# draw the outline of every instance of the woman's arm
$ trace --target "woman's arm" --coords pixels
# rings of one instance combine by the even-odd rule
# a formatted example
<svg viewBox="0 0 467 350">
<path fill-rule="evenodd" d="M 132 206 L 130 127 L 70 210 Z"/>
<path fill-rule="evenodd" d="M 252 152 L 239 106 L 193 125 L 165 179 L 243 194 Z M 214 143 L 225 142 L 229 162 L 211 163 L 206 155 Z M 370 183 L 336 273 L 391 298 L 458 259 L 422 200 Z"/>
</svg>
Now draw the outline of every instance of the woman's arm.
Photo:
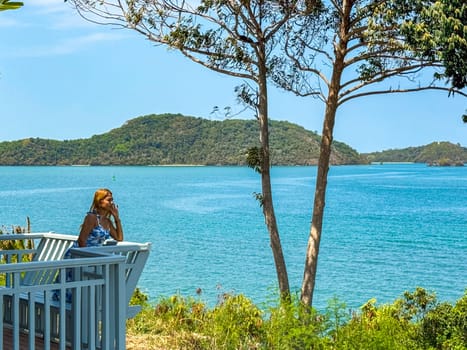
<svg viewBox="0 0 467 350">
<path fill-rule="evenodd" d="M 85 216 L 80 232 L 78 239 L 78 243 L 79 247 L 86 247 L 86 242 L 93 228 L 97 226 L 97 216 L 94 214 L 90 213 Z"/>
<path fill-rule="evenodd" d="M 123 241 L 123 230 L 120 218 L 119 217 L 119 213 L 118 208 L 114 203 L 111 210 L 111 214 L 113 217 L 113 224 L 111 220 L 110 223 L 110 235 L 117 241 Z"/>
</svg>

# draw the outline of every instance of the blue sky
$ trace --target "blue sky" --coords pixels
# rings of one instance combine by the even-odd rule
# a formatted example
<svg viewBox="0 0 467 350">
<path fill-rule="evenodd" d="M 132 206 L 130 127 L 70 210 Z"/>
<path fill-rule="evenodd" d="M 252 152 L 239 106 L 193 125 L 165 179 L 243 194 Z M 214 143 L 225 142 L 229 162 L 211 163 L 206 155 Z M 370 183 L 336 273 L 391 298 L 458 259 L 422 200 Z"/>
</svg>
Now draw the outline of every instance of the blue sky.
<svg viewBox="0 0 467 350">
<path fill-rule="evenodd" d="M 24 0 L 25 6 L 18 10 L 0 12 L 0 142 L 35 137 L 61 140 L 83 138 L 103 133 L 120 126 L 129 119 L 148 114 L 175 113 L 218 120 L 222 118 L 211 114 L 214 106 L 230 106 L 234 111 L 241 110 L 235 100 L 234 87 L 243 81 L 210 71 L 186 59 L 176 52 L 153 44 L 140 35 L 131 31 L 88 23 L 77 15 L 68 3 L 61 0 Z M 337 115 L 334 139 L 346 143 L 360 152 L 368 152 L 423 145 L 436 141 L 448 141 L 467 146 L 467 125 L 462 124 L 461 116 L 467 108 L 467 99 L 461 96 L 449 97 L 443 92 L 424 92 L 416 94 L 406 94 L 358 99 L 342 106 Z M 310 98 L 300 98 L 270 87 L 270 118 L 276 120 L 287 120 L 321 134 L 324 107 L 321 102 Z M 245 112 L 240 117 L 252 118 L 251 112 Z"/>
</svg>

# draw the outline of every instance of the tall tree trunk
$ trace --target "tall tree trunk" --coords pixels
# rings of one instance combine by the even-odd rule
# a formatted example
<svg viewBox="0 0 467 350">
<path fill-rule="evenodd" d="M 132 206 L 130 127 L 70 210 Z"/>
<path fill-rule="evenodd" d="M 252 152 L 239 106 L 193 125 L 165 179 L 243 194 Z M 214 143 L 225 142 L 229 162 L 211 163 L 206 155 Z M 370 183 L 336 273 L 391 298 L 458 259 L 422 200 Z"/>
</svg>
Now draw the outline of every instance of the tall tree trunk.
<svg viewBox="0 0 467 350">
<path fill-rule="evenodd" d="M 307 247 L 304 272 L 301 293 L 301 302 L 305 305 L 312 305 L 314 292 L 319 251 L 323 222 L 328 174 L 336 113 L 338 105 L 341 78 L 344 67 L 344 63 L 347 46 L 347 35 L 349 27 L 350 15 L 350 11 L 353 5 L 353 0 L 344 0 L 343 3 L 339 34 L 339 41 L 335 47 L 335 60 L 333 66 L 333 70 L 327 98 L 320 150 L 320 154 L 317 173 L 315 193 L 311 227 Z"/>
<path fill-rule="evenodd" d="M 318 166 L 311 228 L 309 236 L 306 254 L 305 265 L 301 293 L 301 302 L 305 305 L 312 305 L 313 295 L 315 284 L 319 250 L 322 230 L 325 203 L 325 199 L 327 184 L 327 177 L 329 168 L 331 148 L 333 135 L 333 131 L 335 119 L 336 108 L 329 105 L 330 101 L 328 99 L 328 105 L 326 109 L 323 131 L 320 149 L 320 156 Z"/>
<path fill-rule="evenodd" d="M 266 225 L 270 236 L 270 242 L 275 264 L 281 300 L 289 300 L 290 294 L 288 275 L 284 258 L 273 204 L 272 191 L 270 172 L 269 126 L 268 123 L 268 107 L 267 84 L 266 78 L 267 74 L 265 60 L 263 60 L 264 64 L 260 65 L 260 69 L 258 79 L 259 96 L 258 107 L 258 118 L 260 130 L 260 140 L 262 151 L 261 173 L 262 189 L 262 207 Z"/>
</svg>

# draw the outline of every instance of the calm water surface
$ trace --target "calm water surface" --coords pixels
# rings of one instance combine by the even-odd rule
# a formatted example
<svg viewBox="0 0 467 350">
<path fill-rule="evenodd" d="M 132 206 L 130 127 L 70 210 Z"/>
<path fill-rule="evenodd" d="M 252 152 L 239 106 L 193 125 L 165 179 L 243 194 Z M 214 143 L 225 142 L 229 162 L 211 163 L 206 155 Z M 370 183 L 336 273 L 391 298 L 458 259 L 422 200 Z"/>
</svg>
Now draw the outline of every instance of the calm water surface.
<svg viewBox="0 0 467 350">
<path fill-rule="evenodd" d="M 110 187 L 119 206 L 127 240 L 152 243 L 152 252 L 139 283 L 140 287 L 154 299 L 178 293 L 193 297 L 197 288 L 202 288 L 201 298 L 212 305 L 223 292 L 244 293 L 258 303 L 271 298 L 276 289 L 276 277 L 268 235 L 261 211 L 252 194 L 261 191 L 259 176 L 250 169 L 241 167 L 0 167 L 0 225 L 24 224 L 27 216 L 31 219 L 33 232 L 48 231 L 77 234 L 84 215 L 89 208 L 94 191 L 100 187 Z M 420 286 L 435 292 L 441 300 L 455 301 L 462 295 L 467 285 L 467 206 L 467 167 L 438 168 L 422 165 L 390 164 L 384 165 L 331 167 L 329 177 L 325 219 L 319 259 L 315 301 L 316 307 L 324 307 L 330 298 L 337 296 L 351 307 L 357 307 L 374 297 L 380 302 L 391 302 L 405 291 Z M 295 292 L 300 289 L 307 239 L 310 226 L 316 167 L 274 167 L 272 171 L 274 202 L 291 285 Z"/>
</svg>

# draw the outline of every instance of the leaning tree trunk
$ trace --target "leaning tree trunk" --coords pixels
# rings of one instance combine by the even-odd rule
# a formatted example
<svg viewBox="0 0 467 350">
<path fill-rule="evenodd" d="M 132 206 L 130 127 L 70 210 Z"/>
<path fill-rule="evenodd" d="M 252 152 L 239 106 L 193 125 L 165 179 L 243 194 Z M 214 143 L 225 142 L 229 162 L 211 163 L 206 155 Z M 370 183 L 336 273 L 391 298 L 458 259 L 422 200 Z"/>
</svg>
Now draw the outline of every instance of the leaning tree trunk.
<svg viewBox="0 0 467 350">
<path fill-rule="evenodd" d="M 259 99 L 258 104 L 258 117 L 260 132 L 260 139 L 262 152 L 261 155 L 261 171 L 262 193 L 262 207 L 266 225 L 270 236 L 270 243 L 275 264 L 281 300 L 289 300 L 290 293 L 288 277 L 285 260 L 283 254 L 273 203 L 270 170 L 269 128 L 268 123 L 268 104 L 266 74 L 267 74 L 266 65 L 260 65 L 260 70 L 258 78 Z"/>
<path fill-rule="evenodd" d="M 301 293 L 301 302 L 305 305 L 312 305 L 314 292 L 319 251 L 323 222 L 328 174 L 336 113 L 338 105 L 340 86 L 348 40 L 347 37 L 350 18 L 350 12 L 353 0 L 343 0 L 343 13 L 341 19 L 339 34 L 339 41 L 335 48 L 335 60 L 333 65 L 333 69 L 326 105 L 320 150 L 320 154 L 317 173 L 315 193 L 312 220 L 306 255 L 304 272 Z"/>
<path fill-rule="evenodd" d="M 304 273 L 301 292 L 301 302 L 305 305 L 312 305 L 313 295 L 315 284 L 319 250 L 322 230 L 327 182 L 327 178 L 329 167 L 335 117 L 335 109 L 333 110 L 328 106 L 326 110 L 321 143 L 316 183 L 314 204 L 313 208 L 312 221 L 306 254 Z"/>
</svg>

